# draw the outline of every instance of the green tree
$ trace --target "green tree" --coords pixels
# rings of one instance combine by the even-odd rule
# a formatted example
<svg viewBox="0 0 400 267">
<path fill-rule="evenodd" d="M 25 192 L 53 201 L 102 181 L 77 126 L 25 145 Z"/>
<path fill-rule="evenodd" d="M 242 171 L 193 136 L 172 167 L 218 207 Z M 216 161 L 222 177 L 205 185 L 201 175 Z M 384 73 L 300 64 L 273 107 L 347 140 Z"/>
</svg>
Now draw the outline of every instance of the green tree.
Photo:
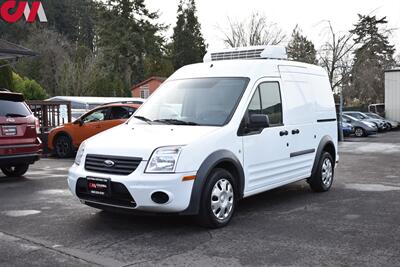
<svg viewBox="0 0 400 267">
<path fill-rule="evenodd" d="M 99 23 L 98 36 L 99 34 L 98 48 L 104 56 L 104 64 L 111 68 L 111 70 L 117 80 L 122 80 L 124 85 L 124 91 L 123 95 L 130 95 L 130 87 L 135 83 L 144 79 L 144 59 L 146 54 L 151 51 L 152 47 L 159 43 L 157 33 L 164 28 L 160 25 L 153 23 L 154 20 L 158 18 L 158 14 L 151 12 L 145 7 L 144 0 L 108 0 L 105 6 L 102 7 L 100 13 L 102 18 Z M 116 91 L 114 95 L 120 95 Z"/>
<path fill-rule="evenodd" d="M 356 96 L 363 104 L 376 103 L 381 103 L 384 99 L 384 70 L 393 67 L 395 64 L 393 57 L 395 50 L 393 45 L 390 45 L 388 38 L 389 31 L 384 28 L 387 23 L 386 17 L 378 19 L 376 16 L 363 15 L 359 15 L 359 20 L 355 25 L 353 30 L 349 31 L 355 36 L 354 41 L 361 45 L 354 51 L 354 62 L 351 75 L 352 88 L 351 88 L 353 96 Z"/>
<path fill-rule="evenodd" d="M 13 82 L 12 71 L 10 67 L 8 66 L 6 61 L 1 61 L 0 59 L 0 88 L 9 89 L 7 90 L 12 90 L 14 89 Z"/>
<path fill-rule="evenodd" d="M 23 94 L 26 100 L 42 100 L 47 98 L 48 96 L 46 92 L 36 81 L 28 79 L 29 78 L 23 78 L 17 74 L 13 72 L 13 80 L 15 91 Z"/>
<path fill-rule="evenodd" d="M 296 26 L 293 31 L 292 34 L 291 39 L 289 43 L 287 48 L 288 56 L 291 59 L 295 61 L 303 62 L 311 64 L 315 64 L 317 63 L 316 56 L 316 50 L 314 45 L 312 41 L 308 40 L 306 36 L 302 35 L 301 30 Z"/>
<path fill-rule="evenodd" d="M 172 47 L 172 55 L 174 68 L 178 69 L 183 66 L 194 63 L 201 62 L 206 52 L 206 44 L 201 32 L 201 26 L 196 15 L 197 10 L 194 0 L 181 0 L 178 7 L 177 23 L 174 29 Z"/>
</svg>

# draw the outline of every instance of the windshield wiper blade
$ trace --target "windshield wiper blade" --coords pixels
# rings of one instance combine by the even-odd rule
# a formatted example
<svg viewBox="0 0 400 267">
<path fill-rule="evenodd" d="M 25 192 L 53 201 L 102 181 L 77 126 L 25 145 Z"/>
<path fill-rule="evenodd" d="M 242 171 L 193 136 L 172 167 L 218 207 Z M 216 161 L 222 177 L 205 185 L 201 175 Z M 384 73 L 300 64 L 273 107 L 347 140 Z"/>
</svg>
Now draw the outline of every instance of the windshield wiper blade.
<svg viewBox="0 0 400 267">
<path fill-rule="evenodd" d="M 179 120 L 175 119 L 161 119 L 159 120 L 154 120 L 154 122 L 158 122 L 170 124 L 177 125 L 191 125 L 195 126 L 196 125 L 200 125 L 196 123 L 195 122 Z"/>
<path fill-rule="evenodd" d="M 152 120 L 149 119 L 145 117 L 141 116 L 132 116 L 135 118 L 143 121 L 149 124 L 151 124 Z"/>
<path fill-rule="evenodd" d="M 8 113 L 4 116 L 7 117 L 27 117 L 25 115 L 13 113 Z"/>
</svg>

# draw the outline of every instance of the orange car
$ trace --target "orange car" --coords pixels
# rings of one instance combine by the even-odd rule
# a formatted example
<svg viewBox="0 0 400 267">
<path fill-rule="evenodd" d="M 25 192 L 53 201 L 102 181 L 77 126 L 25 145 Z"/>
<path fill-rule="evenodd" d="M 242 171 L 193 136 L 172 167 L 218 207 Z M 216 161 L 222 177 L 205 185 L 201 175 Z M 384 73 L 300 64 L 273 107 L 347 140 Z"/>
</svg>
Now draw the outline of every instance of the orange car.
<svg viewBox="0 0 400 267">
<path fill-rule="evenodd" d="M 123 123 L 136 111 L 140 104 L 109 104 L 98 107 L 86 113 L 72 123 L 65 124 L 50 131 L 48 138 L 48 146 L 58 157 L 63 158 L 70 157 L 78 149 L 80 144 L 85 140 L 101 132 Z"/>
</svg>

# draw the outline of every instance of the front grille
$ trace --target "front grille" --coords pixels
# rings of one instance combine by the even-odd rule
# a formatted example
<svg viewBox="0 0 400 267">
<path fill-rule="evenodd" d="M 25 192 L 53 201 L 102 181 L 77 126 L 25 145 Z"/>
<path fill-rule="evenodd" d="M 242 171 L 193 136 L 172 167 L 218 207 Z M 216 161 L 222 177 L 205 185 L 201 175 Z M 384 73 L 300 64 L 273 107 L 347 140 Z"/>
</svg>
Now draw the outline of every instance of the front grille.
<svg viewBox="0 0 400 267">
<path fill-rule="evenodd" d="M 118 206 L 132 208 L 136 208 L 136 203 L 126 187 L 122 184 L 117 182 L 111 182 L 111 192 L 110 196 L 106 197 L 98 195 L 94 195 L 90 194 L 87 185 L 87 180 L 84 178 L 78 178 L 76 186 L 76 193 L 79 198 L 83 200 L 92 201 L 94 202 Z"/>
<path fill-rule="evenodd" d="M 114 156 L 98 155 L 94 155 L 90 154 L 86 156 L 85 167 L 86 170 L 94 172 L 101 173 L 120 175 L 128 175 L 135 171 L 138 166 L 142 160 L 141 158 L 121 157 Z M 107 161 L 112 161 L 113 164 L 109 165 L 106 164 Z"/>
</svg>

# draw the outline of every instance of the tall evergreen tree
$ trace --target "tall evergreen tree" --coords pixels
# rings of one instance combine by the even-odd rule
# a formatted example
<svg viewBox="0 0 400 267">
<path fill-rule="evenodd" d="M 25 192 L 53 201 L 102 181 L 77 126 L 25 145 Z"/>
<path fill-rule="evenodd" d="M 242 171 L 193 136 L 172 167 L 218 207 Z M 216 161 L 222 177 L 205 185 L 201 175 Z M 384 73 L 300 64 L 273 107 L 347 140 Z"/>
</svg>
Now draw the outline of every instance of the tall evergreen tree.
<svg viewBox="0 0 400 267">
<path fill-rule="evenodd" d="M 152 47 L 159 42 L 157 34 L 162 27 L 157 24 L 151 23 L 151 21 L 158 18 L 158 14 L 150 12 L 145 6 L 144 0 L 108 0 L 107 5 L 103 7 L 101 14 L 102 18 L 99 24 L 99 38 L 98 47 L 104 55 L 105 61 L 105 65 L 111 67 L 111 72 L 117 76 L 116 79 L 122 80 L 124 85 L 123 91 L 113 93 L 116 95 L 126 95 L 130 94 L 130 87 L 135 83 L 144 79 L 144 59 L 146 52 L 151 51 Z"/>
<path fill-rule="evenodd" d="M 177 23 L 174 28 L 172 48 L 172 55 L 174 68 L 177 69 L 185 65 L 194 63 L 201 62 L 206 52 L 206 44 L 201 32 L 201 26 L 198 20 L 196 13 L 197 12 L 196 5 L 194 0 L 181 0 L 178 7 L 177 16 Z"/>
<path fill-rule="evenodd" d="M 0 59 L 0 89 L 4 89 L 13 90 L 14 88 L 13 80 L 12 75 L 12 71 L 10 67 L 8 66 L 6 61 L 1 61 Z"/>
<path fill-rule="evenodd" d="M 354 64 L 352 70 L 352 90 L 351 95 L 358 98 L 362 103 L 369 104 L 367 103 L 382 102 L 384 99 L 384 70 L 395 65 L 393 57 L 395 50 L 393 45 L 390 45 L 388 38 L 388 31 L 385 31 L 383 27 L 387 24 L 386 16 L 379 19 L 375 16 L 363 15 L 359 15 L 359 20 L 352 31 L 349 31 L 356 36 L 355 37 L 354 41 L 361 46 L 354 51 Z"/>
<path fill-rule="evenodd" d="M 316 50 L 314 45 L 312 41 L 308 40 L 306 36 L 302 35 L 301 30 L 296 26 L 292 33 L 291 39 L 288 45 L 287 50 L 289 58 L 295 61 L 303 62 L 312 64 L 316 64 L 317 63 L 316 56 Z"/>
</svg>

